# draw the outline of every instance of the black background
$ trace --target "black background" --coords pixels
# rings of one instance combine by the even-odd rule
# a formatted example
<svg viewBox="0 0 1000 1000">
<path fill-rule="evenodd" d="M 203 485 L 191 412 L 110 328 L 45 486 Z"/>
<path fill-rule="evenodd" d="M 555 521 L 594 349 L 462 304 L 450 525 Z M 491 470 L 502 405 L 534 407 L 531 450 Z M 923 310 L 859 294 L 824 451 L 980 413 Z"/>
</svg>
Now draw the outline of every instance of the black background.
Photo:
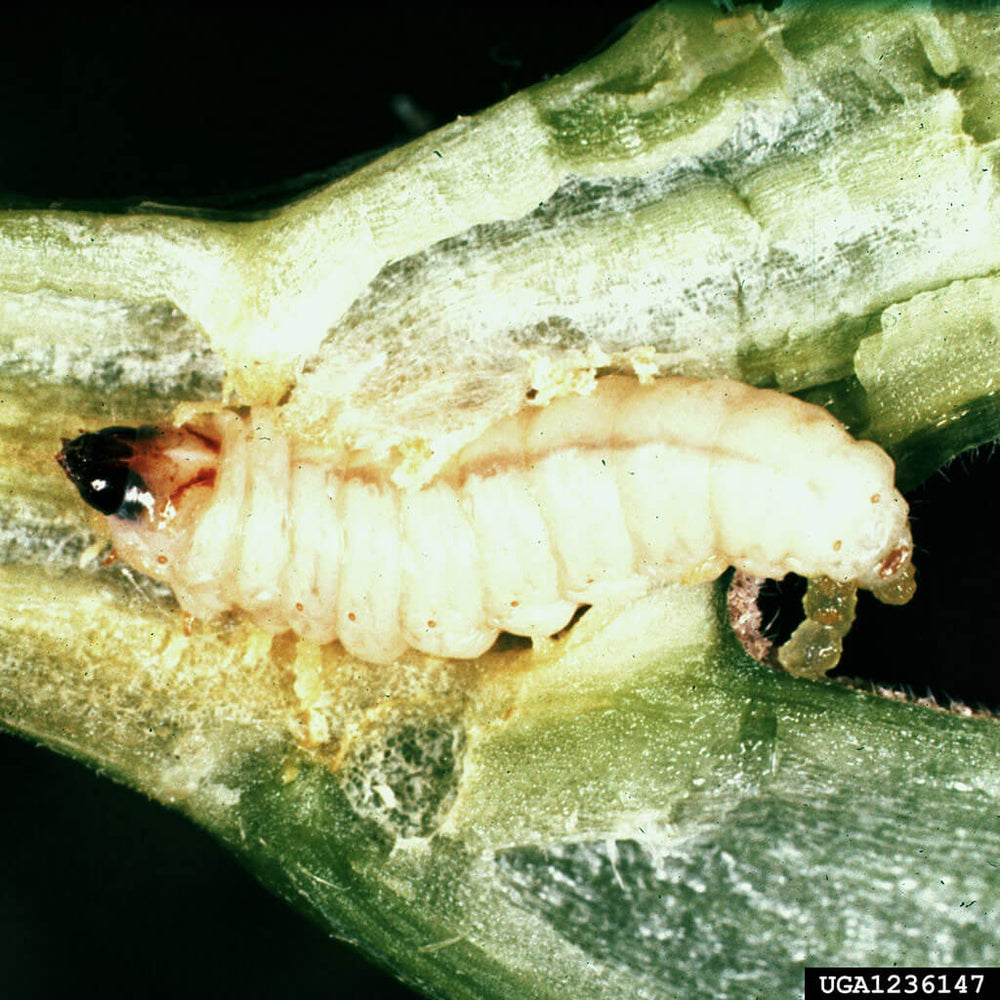
<svg viewBox="0 0 1000 1000">
<path fill-rule="evenodd" d="M 0 34 L 0 190 L 37 202 L 139 198 L 193 202 L 274 184 L 411 137 L 421 117 L 431 128 L 480 109 L 591 54 L 631 10 L 607 7 L 510 7 L 473 15 L 461 8 L 369 8 L 335 16 L 306 9 L 121 11 L 114 14 L 7 13 Z M 259 997 L 317 989 L 328 995 L 358 991 L 389 999 L 414 996 L 267 894 L 217 845 L 183 818 L 68 761 L 12 738 L 0 737 L 3 821 L 0 825 L 0 992 L 6 997 L 46 997 L 99 989 L 107 995 Z M 986 449 L 939 474 L 911 497 L 919 574 L 919 596 L 905 609 L 884 608 L 866 599 L 847 643 L 844 670 L 956 698 L 1000 706 L 995 633 L 997 577 L 996 467 Z M 417 114 L 398 113 L 407 102 Z"/>
</svg>

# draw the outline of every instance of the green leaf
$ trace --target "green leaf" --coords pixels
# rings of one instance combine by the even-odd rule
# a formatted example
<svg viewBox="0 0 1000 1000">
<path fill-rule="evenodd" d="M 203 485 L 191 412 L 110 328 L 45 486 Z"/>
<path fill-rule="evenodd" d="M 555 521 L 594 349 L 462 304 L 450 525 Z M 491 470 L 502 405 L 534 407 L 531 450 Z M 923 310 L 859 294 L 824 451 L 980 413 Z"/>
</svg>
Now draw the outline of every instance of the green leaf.
<svg viewBox="0 0 1000 1000">
<path fill-rule="evenodd" d="M 879 8 L 793 4 L 771 11 L 663 4 L 592 61 L 404 146 L 282 208 L 242 215 L 13 209 L 0 214 L 0 719 L 5 727 L 72 755 L 194 817 L 278 893 L 418 989 L 440 997 L 797 996 L 803 964 L 995 964 L 999 955 L 1000 731 L 995 720 L 780 675 L 749 660 L 732 637 L 719 587 L 668 588 L 623 607 L 593 608 L 562 637 L 534 648 L 498 648 L 473 665 L 411 656 L 390 668 L 360 664 L 338 650 L 265 634 L 243 620 L 185 626 L 164 589 L 100 560 L 102 537 L 51 460 L 60 438 L 100 424 L 165 421 L 179 404 L 276 405 L 303 440 L 444 455 L 522 401 L 527 386 L 552 387 L 608 370 L 734 377 L 820 402 L 896 458 L 900 482 L 914 484 L 964 449 L 995 438 L 1000 222 L 995 173 L 1000 32 L 996 13 L 897 5 Z"/>
</svg>

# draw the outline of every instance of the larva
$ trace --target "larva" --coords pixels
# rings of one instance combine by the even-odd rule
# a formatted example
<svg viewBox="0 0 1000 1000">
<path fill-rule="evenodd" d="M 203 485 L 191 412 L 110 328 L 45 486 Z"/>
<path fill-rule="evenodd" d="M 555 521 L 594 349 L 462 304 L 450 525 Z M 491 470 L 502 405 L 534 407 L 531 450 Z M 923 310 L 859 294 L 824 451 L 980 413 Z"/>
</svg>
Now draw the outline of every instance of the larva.
<svg viewBox="0 0 1000 1000">
<path fill-rule="evenodd" d="M 635 596 L 660 583 L 711 581 L 731 566 L 753 576 L 779 578 L 790 572 L 871 590 L 882 599 L 901 604 L 913 591 L 907 503 L 894 487 L 894 463 L 875 444 L 856 441 L 825 410 L 785 395 L 731 381 L 664 378 L 645 385 L 613 375 L 597 381 L 590 395 L 565 397 L 506 417 L 454 455 L 433 480 L 420 488 L 397 488 L 386 470 L 350 451 L 320 457 L 288 440 L 273 411 L 221 412 L 178 428 L 110 428 L 65 442 L 59 461 L 85 500 L 107 516 L 115 549 L 125 562 L 172 587 L 183 609 L 201 618 L 240 608 L 269 631 L 293 631 L 320 644 L 338 640 L 357 658 L 389 662 L 411 647 L 439 657 L 473 658 L 490 648 L 501 631 L 528 636 L 550 636 L 567 625 L 579 605 Z"/>
</svg>

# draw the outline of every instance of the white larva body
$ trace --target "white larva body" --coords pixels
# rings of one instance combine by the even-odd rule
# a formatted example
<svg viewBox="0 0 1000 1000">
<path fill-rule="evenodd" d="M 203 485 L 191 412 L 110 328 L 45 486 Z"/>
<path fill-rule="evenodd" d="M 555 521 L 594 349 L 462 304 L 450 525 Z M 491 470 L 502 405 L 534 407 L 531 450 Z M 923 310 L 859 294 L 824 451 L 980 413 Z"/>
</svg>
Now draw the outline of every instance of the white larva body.
<svg viewBox="0 0 1000 1000">
<path fill-rule="evenodd" d="M 821 576 L 879 591 L 908 562 L 911 545 L 906 503 L 894 487 L 893 462 L 876 445 L 855 441 L 826 411 L 782 394 L 733 382 L 669 378 L 644 386 L 623 377 L 600 379 L 591 395 L 560 398 L 544 407 L 525 407 L 464 448 L 424 488 L 399 489 L 377 468 L 353 465 L 348 454 L 328 462 L 295 448 L 269 411 L 217 414 L 212 432 L 219 444 L 213 483 L 194 486 L 152 518 L 109 517 L 115 547 L 123 561 L 172 586 L 183 609 L 199 618 L 241 608 L 269 631 L 291 630 L 321 644 L 337 639 L 359 659 L 389 662 L 411 647 L 442 657 L 474 658 L 488 649 L 501 631 L 530 636 L 552 635 L 567 624 L 579 605 L 637 595 L 660 583 L 711 581 L 730 566 L 760 577 Z"/>
</svg>

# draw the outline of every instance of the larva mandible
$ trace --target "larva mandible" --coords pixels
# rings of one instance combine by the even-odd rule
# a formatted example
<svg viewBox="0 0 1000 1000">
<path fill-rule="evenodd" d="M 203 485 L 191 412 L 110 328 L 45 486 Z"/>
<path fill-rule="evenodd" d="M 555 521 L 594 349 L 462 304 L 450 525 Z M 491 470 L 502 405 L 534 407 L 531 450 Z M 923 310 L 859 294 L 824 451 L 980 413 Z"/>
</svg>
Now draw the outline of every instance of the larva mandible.
<svg viewBox="0 0 1000 1000">
<path fill-rule="evenodd" d="M 528 636 L 550 636 L 567 625 L 579 605 L 641 594 L 659 583 L 712 581 L 730 566 L 759 577 L 779 578 L 790 572 L 871 590 L 883 600 L 902 604 L 913 591 L 908 505 L 894 486 L 894 463 L 876 444 L 856 441 L 826 410 L 783 394 L 730 381 L 669 377 L 644 385 L 623 376 L 599 378 L 591 395 L 560 397 L 543 407 L 527 406 L 461 449 L 423 488 L 398 488 L 385 470 L 348 452 L 321 457 L 299 448 L 282 432 L 272 410 L 223 411 L 178 428 L 110 428 L 65 442 L 58 460 L 85 500 L 108 517 L 114 548 L 125 562 L 172 587 L 183 610 L 202 618 L 239 608 L 271 632 L 292 631 L 321 644 L 337 639 L 355 656 L 371 662 L 390 662 L 410 647 L 442 657 L 473 658 L 490 648 L 501 631 Z"/>
</svg>

